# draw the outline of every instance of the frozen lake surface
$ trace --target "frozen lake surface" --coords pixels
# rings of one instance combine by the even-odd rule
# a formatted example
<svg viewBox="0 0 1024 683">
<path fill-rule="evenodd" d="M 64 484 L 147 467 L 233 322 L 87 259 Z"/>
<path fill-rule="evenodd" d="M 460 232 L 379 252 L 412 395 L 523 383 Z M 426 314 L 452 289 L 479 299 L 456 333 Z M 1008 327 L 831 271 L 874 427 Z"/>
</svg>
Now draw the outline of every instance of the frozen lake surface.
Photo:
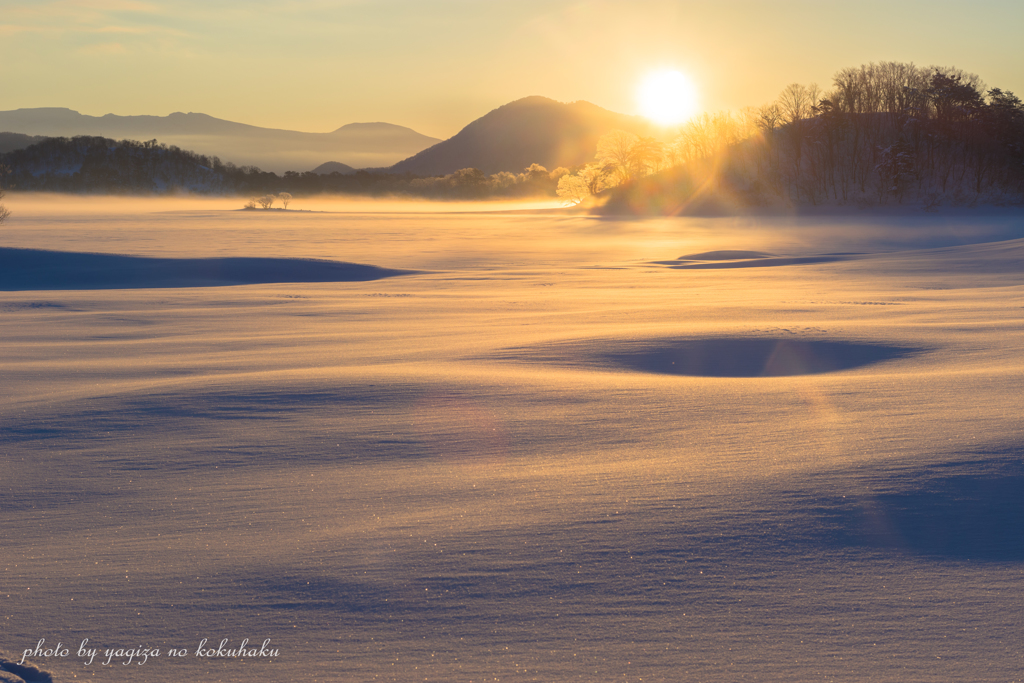
<svg viewBox="0 0 1024 683">
<path fill-rule="evenodd" d="M 67 656 L 29 657 L 56 680 L 235 681 L 1016 681 L 1024 678 L 1021 632 L 1024 615 L 1024 212 L 1009 210 L 834 215 L 817 217 L 613 219 L 467 206 L 308 203 L 320 212 L 241 212 L 235 200 L 118 200 L 8 195 L 12 218 L 0 234 L 0 651 L 16 662 L 41 639 L 70 648 Z M 227 638 L 227 649 L 269 643 L 278 656 L 196 657 Z M 76 652 L 85 638 L 100 651 L 91 665 Z M 140 665 L 124 649 L 160 649 Z"/>
</svg>

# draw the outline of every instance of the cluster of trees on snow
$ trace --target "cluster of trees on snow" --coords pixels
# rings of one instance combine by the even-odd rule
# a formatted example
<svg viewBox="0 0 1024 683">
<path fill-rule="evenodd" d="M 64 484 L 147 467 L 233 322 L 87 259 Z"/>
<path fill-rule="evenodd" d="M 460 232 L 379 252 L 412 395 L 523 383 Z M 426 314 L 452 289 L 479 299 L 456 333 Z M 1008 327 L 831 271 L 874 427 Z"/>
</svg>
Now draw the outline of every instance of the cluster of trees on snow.
<svg viewBox="0 0 1024 683">
<path fill-rule="evenodd" d="M 554 196 L 558 178 L 569 171 L 565 167 L 551 171 L 535 163 L 520 173 L 502 172 L 488 176 L 476 168 L 462 169 L 446 176 L 432 177 L 364 171 L 348 174 L 335 173 L 327 174 L 287 172 L 282 176 L 263 171 L 254 166 L 236 166 L 219 159 L 151 141 L 116 141 L 100 137 L 79 136 L 72 138 L 52 138 L 2 156 L 2 161 L 11 169 L 10 186 L 21 190 L 105 193 L 164 193 L 235 194 L 254 197 L 253 206 L 289 195 L 305 196 L 326 193 L 373 195 L 407 195 L 435 198 L 477 198 L 543 195 Z"/>
<path fill-rule="evenodd" d="M 265 210 L 271 209 L 276 201 L 280 201 L 286 211 L 294 196 L 289 193 L 283 192 L 277 195 L 269 194 L 258 197 L 254 197 L 248 200 L 243 207 L 245 210 L 255 210 L 258 206 Z"/>
<path fill-rule="evenodd" d="M 237 184 L 237 193 L 244 194 L 266 191 L 282 192 L 295 196 L 309 196 L 319 194 L 352 194 L 374 196 L 388 196 L 393 195 L 440 199 L 481 199 L 503 197 L 520 197 L 540 195 L 554 196 L 558 179 L 570 171 L 564 167 L 550 171 L 537 163 L 519 173 L 502 172 L 488 175 L 476 168 L 465 168 L 443 176 L 425 177 L 412 174 L 396 174 L 379 171 L 360 170 L 346 174 L 335 172 L 329 174 L 286 172 L 280 177 L 270 173 L 261 173 L 257 179 L 250 176 L 241 179 Z M 261 196 L 252 200 L 261 205 Z"/>
<path fill-rule="evenodd" d="M 1024 105 L 1019 98 L 998 88 L 986 89 L 978 76 L 955 69 L 922 69 L 910 64 L 889 62 L 842 70 L 835 76 L 833 89 L 819 95 L 813 87 L 789 86 L 776 103 L 759 109 L 756 121 L 762 144 L 751 144 L 748 152 L 764 191 L 815 204 L 823 201 L 888 203 L 914 199 L 933 205 L 941 202 L 966 203 L 987 199 L 1020 199 L 1024 191 Z"/>
<path fill-rule="evenodd" d="M 534 163 L 520 173 L 500 172 L 496 174 L 488 175 L 475 168 L 465 168 L 448 175 L 437 177 L 413 178 L 409 180 L 407 193 L 427 197 L 436 197 L 440 198 L 452 196 L 471 198 L 498 197 L 517 197 L 543 195 L 554 196 L 559 178 L 569 173 L 569 169 L 561 167 L 551 171 L 539 164 Z"/>
<path fill-rule="evenodd" d="M 401 195 L 439 199 L 481 199 L 501 197 L 554 196 L 559 178 L 570 170 L 561 167 L 552 171 L 538 164 L 533 164 L 519 173 L 504 172 L 488 175 L 476 168 L 464 168 L 443 176 L 424 177 L 411 174 L 395 174 L 362 170 L 347 174 L 336 173 L 327 174 L 286 172 L 283 177 L 271 184 L 294 194 L 305 196 L 326 193 L 359 194 L 372 196 Z"/>
<path fill-rule="evenodd" d="M 610 188 L 630 184 L 637 180 L 659 171 L 671 165 L 674 146 L 665 144 L 654 137 L 641 137 L 627 131 L 615 130 L 599 138 L 594 162 L 587 164 L 573 172 L 560 175 L 556 191 L 557 195 L 572 204 L 579 204 L 591 195 L 596 195 Z"/>
<path fill-rule="evenodd" d="M 984 86 L 979 77 L 954 68 L 922 68 L 899 62 L 886 62 L 838 71 L 831 90 L 797 84 L 789 85 L 773 103 L 735 113 L 706 114 L 688 122 L 677 139 L 667 144 L 618 132 L 616 142 L 603 140 L 595 162 L 560 180 L 558 194 L 572 203 L 612 186 L 627 185 L 618 195 L 621 201 L 638 201 L 645 195 L 673 194 L 681 202 L 703 195 L 746 205 L 789 203 L 883 204 L 916 201 L 928 207 L 943 203 L 1018 202 L 1024 199 L 1024 104 L 1013 93 Z"/>
</svg>

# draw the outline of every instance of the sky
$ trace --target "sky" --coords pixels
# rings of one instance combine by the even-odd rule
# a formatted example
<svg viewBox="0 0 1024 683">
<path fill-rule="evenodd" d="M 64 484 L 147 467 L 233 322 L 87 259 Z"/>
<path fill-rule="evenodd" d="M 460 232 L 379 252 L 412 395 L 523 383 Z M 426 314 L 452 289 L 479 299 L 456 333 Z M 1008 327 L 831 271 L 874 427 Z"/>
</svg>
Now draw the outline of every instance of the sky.
<svg viewBox="0 0 1024 683">
<path fill-rule="evenodd" d="M 291 0 L 0 0 L 0 110 L 36 107 L 67 107 L 88 115 L 166 115 L 175 111 L 196 112 L 253 125 L 323 133 L 353 122 L 387 121 L 439 138 L 449 138 L 473 120 L 506 103 L 533 94 L 568 102 L 582 99 L 620 113 L 638 114 L 637 86 L 652 69 L 676 69 L 688 75 L 698 89 L 700 111 L 732 110 L 769 103 L 790 83 L 815 83 L 827 89 L 836 70 L 882 60 L 956 67 L 979 74 L 986 83 L 1024 96 L 1023 2 L 1019 0 L 884 0 L 849 2 L 724 0 L 718 3 L 655 0 Z"/>
</svg>

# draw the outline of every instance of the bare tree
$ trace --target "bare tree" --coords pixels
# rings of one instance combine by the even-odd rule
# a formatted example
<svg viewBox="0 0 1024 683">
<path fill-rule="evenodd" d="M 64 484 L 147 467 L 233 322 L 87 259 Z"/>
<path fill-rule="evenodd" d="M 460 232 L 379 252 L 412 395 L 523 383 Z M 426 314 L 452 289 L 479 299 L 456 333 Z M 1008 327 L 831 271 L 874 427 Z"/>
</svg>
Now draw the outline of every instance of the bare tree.
<svg viewBox="0 0 1024 683">
<path fill-rule="evenodd" d="M 586 183 L 589 194 L 595 195 L 601 192 L 609 186 L 608 179 L 613 172 L 612 170 L 599 164 L 587 164 L 576 174 Z"/>
<path fill-rule="evenodd" d="M 727 148 L 743 139 L 746 135 L 741 126 L 727 111 L 713 114 L 705 113 L 690 120 L 674 143 L 674 155 L 682 164 L 692 160 L 707 159 L 725 152 Z"/>
<path fill-rule="evenodd" d="M 796 83 L 786 87 L 778 98 L 779 107 L 787 123 L 791 124 L 806 118 L 810 115 L 812 105 L 811 94 L 807 87 Z M 814 85 L 814 89 L 816 94 L 818 86 Z"/>
<path fill-rule="evenodd" d="M 566 174 L 559 178 L 557 189 L 556 191 L 558 196 L 573 205 L 578 205 L 588 197 L 591 193 L 586 180 L 578 175 L 570 175 Z"/>
<path fill-rule="evenodd" d="M 263 209 L 270 209 L 276 199 L 274 195 L 269 194 L 264 196 L 257 199 L 258 202 Z"/>
<path fill-rule="evenodd" d="M 634 149 L 639 139 L 635 134 L 620 130 L 614 130 L 600 138 L 597 145 L 597 158 L 603 167 L 611 169 L 618 176 L 620 183 L 627 183 L 633 178 L 635 166 L 634 156 Z"/>
<path fill-rule="evenodd" d="M 765 134 L 772 134 L 781 125 L 782 119 L 782 112 L 777 104 L 769 104 L 760 108 L 757 113 L 757 125 Z"/>
<path fill-rule="evenodd" d="M 292 194 L 285 192 L 283 192 L 278 195 L 278 199 L 280 200 L 282 204 L 284 209 L 287 210 L 289 204 L 293 198 Z"/>
<path fill-rule="evenodd" d="M 613 130 L 599 139 L 597 146 L 597 158 L 602 166 L 618 176 L 620 182 L 627 183 L 634 179 L 642 177 L 658 170 L 662 165 L 664 157 L 664 147 L 661 142 L 652 137 L 641 138 L 632 133 L 620 130 Z"/>
<path fill-rule="evenodd" d="M 634 157 L 636 166 L 635 170 L 636 176 L 643 176 L 658 172 L 664 167 L 666 162 L 665 145 L 655 137 L 643 137 L 638 140 L 634 150 Z"/>
</svg>

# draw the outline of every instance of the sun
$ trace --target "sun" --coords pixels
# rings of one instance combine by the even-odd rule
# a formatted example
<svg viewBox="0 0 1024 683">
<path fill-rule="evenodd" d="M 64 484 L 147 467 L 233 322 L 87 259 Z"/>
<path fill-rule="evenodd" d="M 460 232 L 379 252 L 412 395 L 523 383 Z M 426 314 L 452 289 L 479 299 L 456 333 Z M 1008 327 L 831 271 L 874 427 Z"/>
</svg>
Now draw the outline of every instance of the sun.
<svg viewBox="0 0 1024 683">
<path fill-rule="evenodd" d="M 697 92 L 692 82 L 681 72 L 674 70 L 663 70 L 649 74 L 641 83 L 638 89 L 638 103 L 642 115 L 661 125 L 667 126 L 680 124 L 692 117 L 696 113 L 697 101 Z"/>
</svg>

